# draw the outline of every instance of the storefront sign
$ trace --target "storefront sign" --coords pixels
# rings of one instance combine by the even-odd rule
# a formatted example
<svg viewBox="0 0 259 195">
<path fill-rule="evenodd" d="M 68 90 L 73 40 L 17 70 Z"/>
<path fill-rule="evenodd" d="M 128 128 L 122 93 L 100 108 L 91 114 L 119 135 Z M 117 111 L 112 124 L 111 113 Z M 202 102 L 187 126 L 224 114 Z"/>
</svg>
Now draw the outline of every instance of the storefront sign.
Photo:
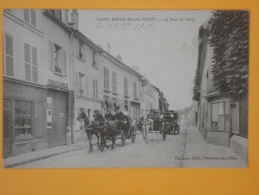
<svg viewBox="0 0 259 195">
<path fill-rule="evenodd" d="M 68 89 L 68 84 L 61 82 L 56 81 L 49 79 L 48 80 L 48 85 L 53 86 L 59 88 Z"/>
</svg>

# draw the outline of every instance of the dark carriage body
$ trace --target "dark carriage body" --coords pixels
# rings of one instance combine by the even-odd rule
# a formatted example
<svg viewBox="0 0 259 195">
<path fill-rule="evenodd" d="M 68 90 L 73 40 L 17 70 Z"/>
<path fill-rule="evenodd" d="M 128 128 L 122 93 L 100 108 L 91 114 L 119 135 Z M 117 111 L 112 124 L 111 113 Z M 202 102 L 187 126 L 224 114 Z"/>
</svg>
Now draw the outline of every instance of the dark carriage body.
<svg viewBox="0 0 259 195">
<path fill-rule="evenodd" d="M 162 118 L 163 127 L 164 127 L 166 132 L 168 133 L 172 132 L 174 134 L 179 134 L 180 128 L 177 122 L 178 120 L 178 112 L 173 110 L 169 110 L 169 111 L 163 113 Z"/>
<path fill-rule="evenodd" d="M 153 121 L 154 128 L 152 129 L 155 131 L 160 131 L 161 127 L 162 127 L 162 123 L 161 114 L 159 109 L 155 110 L 150 110 L 149 116 Z"/>
</svg>

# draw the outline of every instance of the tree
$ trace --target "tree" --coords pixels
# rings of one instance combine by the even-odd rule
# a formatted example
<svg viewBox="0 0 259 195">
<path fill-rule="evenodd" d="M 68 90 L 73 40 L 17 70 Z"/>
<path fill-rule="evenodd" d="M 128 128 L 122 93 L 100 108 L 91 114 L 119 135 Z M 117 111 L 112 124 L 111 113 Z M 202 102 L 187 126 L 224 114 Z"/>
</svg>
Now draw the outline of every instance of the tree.
<svg viewBox="0 0 259 195">
<path fill-rule="evenodd" d="M 248 36 L 249 32 L 248 27 L 249 24 L 248 19 L 249 16 L 247 11 L 214 11 L 212 16 L 208 23 L 207 30 L 209 37 L 209 43 L 213 48 L 213 64 L 212 68 L 213 80 L 215 87 L 222 93 L 230 92 L 233 95 L 238 95 L 243 92 L 247 92 L 248 88 Z"/>
</svg>

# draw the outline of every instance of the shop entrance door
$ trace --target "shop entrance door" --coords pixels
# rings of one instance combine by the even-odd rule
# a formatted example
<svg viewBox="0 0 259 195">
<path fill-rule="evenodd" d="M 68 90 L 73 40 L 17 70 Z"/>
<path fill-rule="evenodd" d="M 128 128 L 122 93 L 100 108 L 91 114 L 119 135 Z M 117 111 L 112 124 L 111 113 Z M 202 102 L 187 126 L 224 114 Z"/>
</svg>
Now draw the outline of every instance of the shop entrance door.
<svg viewBox="0 0 259 195">
<path fill-rule="evenodd" d="M 52 147 L 60 145 L 65 145 L 66 143 L 66 122 L 67 116 L 66 118 L 67 109 L 66 104 L 67 106 L 67 94 L 64 92 L 49 89 L 48 92 L 48 97 L 52 97 L 52 127 L 48 129 L 48 147 Z"/>
</svg>

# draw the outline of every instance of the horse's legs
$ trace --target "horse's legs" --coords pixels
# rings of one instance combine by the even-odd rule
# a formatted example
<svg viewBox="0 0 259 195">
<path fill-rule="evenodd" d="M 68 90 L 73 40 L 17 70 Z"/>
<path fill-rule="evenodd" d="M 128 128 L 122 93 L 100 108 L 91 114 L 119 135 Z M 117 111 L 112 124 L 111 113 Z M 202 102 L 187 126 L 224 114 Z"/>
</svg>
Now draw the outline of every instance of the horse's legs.
<svg viewBox="0 0 259 195">
<path fill-rule="evenodd" d="M 89 141 L 89 148 L 88 153 L 91 153 L 92 149 L 91 138 L 91 133 L 88 131 L 86 131 L 87 136 Z"/>
<path fill-rule="evenodd" d="M 101 147 L 99 141 L 99 137 L 98 132 L 96 133 L 95 134 L 97 138 L 97 145 L 100 150 Z"/>
</svg>

